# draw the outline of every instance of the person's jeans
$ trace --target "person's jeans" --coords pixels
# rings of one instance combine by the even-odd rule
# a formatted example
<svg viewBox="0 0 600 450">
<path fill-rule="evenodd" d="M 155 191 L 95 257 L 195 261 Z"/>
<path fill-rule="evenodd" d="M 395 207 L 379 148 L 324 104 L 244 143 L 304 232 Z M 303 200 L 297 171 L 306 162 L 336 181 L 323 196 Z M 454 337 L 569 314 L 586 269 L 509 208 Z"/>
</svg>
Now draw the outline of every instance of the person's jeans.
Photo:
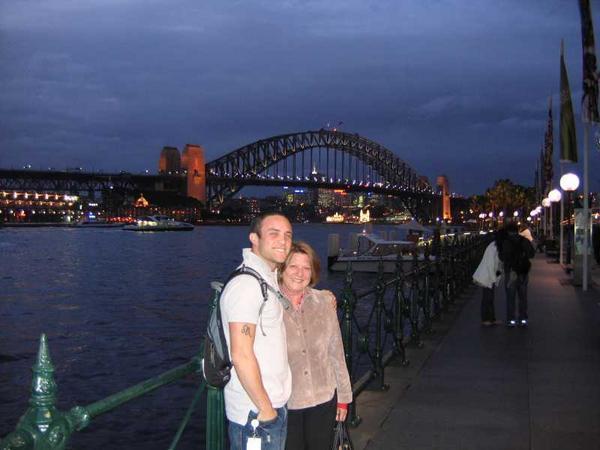
<svg viewBox="0 0 600 450">
<path fill-rule="evenodd" d="M 284 450 L 287 432 L 287 407 L 284 407 L 276 409 L 277 417 L 272 420 L 264 422 L 260 422 L 256 430 L 256 435 L 261 438 L 261 450 Z M 230 444 L 230 450 L 246 450 L 248 438 L 254 436 L 254 429 L 251 424 L 252 420 L 257 418 L 257 412 L 250 411 L 245 425 L 241 425 L 230 421 L 228 429 Z"/>
<path fill-rule="evenodd" d="M 516 298 L 518 295 L 519 301 L 519 320 L 527 320 L 528 318 L 527 290 L 528 284 L 528 274 L 522 275 L 518 275 L 516 272 L 512 271 L 506 277 L 506 282 L 505 286 L 506 290 L 507 314 L 507 321 L 515 320 L 515 314 Z"/>
</svg>

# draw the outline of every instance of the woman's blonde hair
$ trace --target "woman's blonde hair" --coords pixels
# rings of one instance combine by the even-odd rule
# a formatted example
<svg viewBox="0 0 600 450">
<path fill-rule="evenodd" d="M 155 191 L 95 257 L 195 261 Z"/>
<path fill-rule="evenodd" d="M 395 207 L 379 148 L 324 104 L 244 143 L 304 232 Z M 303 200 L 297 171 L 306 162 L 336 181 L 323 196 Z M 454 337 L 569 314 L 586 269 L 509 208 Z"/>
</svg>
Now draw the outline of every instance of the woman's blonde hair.
<svg viewBox="0 0 600 450">
<path fill-rule="evenodd" d="M 298 253 L 308 255 L 311 265 L 311 278 L 308 286 L 314 287 L 319 282 L 320 266 L 320 259 L 312 247 L 304 241 L 298 241 L 292 243 L 290 251 L 286 259 L 282 264 L 279 273 L 279 280 L 281 280 L 283 272 L 285 271 L 288 266 L 293 255 Z"/>
</svg>

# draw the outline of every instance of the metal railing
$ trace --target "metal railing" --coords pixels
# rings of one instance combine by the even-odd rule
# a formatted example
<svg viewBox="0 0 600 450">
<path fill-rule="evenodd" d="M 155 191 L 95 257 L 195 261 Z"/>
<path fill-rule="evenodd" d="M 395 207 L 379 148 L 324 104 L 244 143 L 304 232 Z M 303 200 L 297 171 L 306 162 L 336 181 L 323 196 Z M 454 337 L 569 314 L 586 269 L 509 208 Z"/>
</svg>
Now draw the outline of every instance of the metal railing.
<svg viewBox="0 0 600 450">
<path fill-rule="evenodd" d="M 357 412 L 356 399 L 365 389 L 378 390 L 388 390 L 385 380 L 385 367 L 393 360 L 405 366 L 409 363 L 406 357 L 406 344 L 422 347 L 422 334 L 433 332 L 433 322 L 440 319 L 460 294 L 471 282 L 471 276 L 489 240 L 486 236 L 472 235 L 442 240 L 438 238 L 425 247 L 421 258 L 414 252 L 412 260 L 408 262 L 398 255 L 394 275 L 385 279 L 383 261 L 380 262 L 375 285 L 369 289 L 356 290 L 353 286 L 354 275 L 350 263 L 346 272 L 345 283 L 341 297 L 341 325 L 346 361 L 353 385 L 354 401 L 349 407 L 349 421 L 352 426 L 358 426 L 361 420 Z"/>
<path fill-rule="evenodd" d="M 421 335 L 433 331 L 433 321 L 439 319 L 469 282 L 474 269 L 480 258 L 488 239 L 480 236 L 467 237 L 433 241 L 431 247 L 426 247 L 420 260 L 415 253 L 408 269 L 399 255 L 396 265 L 396 272 L 386 280 L 381 262 L 374 287 L 357 291 L 353 286 L 354 274 L 349 266 L 341 296 L 341 326 L 347 364 L 353 383 L 354 400 L 349 409 L 349 423 L 355 427 L 361 422 L 356 409 L 356 398 L 366 389 L 386 390 L 385 367 L 394 359 L 404 365 L 408 364 L 405 347 L 408 343 L 420 347 Z M 20 419 L 15 429 L 0 442 L 0 450 L 62 450 L 66 448 L 72 435 L 88 426 L 93 419 L 122 405 L 193 373 L 201 373 L 201 351 L 186 363 L 87 406 L 76 406 L 65 412 L 56 408 L 57 392 L 46 336 L 42 334 L 34 367 L 29 407 Z M 204 395 L 206 396 L 206 426 L 205 447 L 211 450 L 224 450 L 226 429 L 223 391 L 212 387 L 201 381 L 186 413 L 168 449 L 175 450 L 193 412 Z M 218 299 L 216 290 L 209 306 L 209 316 Z"/>
</svg>

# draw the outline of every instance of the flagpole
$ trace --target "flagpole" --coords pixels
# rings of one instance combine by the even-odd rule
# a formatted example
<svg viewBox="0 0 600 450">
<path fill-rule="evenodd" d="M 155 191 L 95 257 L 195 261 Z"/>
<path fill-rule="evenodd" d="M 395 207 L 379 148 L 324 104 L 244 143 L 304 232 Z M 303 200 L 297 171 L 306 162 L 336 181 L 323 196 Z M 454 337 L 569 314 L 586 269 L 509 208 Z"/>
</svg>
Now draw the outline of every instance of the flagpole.
<svg viewBox="0 0 600 450">
<path fill-rule="evenodd" d="M 588 215 L 589 217 L 589 203 L 588 199 L 589 187 L 588 165 L 589 153 L 589 133 L 591 124 L 588 122 L 584 122 L 584 162 L 583 166 L 584 176 L 584 181 L 583 192 L 584 190 L 583 213 L 584 218 L 583 221 L 584 230 L 583 251 L 583 281 L 582 285 L 583 291 L 588 291 L 588 254 L 589 232 Z"/>
</svg>

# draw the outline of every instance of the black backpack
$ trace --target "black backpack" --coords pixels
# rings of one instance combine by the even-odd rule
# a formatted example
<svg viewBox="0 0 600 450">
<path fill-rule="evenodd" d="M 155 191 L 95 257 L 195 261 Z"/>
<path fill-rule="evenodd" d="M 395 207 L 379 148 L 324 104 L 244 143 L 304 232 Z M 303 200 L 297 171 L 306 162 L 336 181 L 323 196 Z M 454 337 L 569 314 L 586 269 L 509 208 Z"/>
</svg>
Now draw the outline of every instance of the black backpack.
<svg viewBox="0 0 600 450">
<path fill-rule="evenodd" d="M 210 317 L 204 342 L 204 350 L 202 364 L 203 375 L 208 385 L 219 388 L 224 387 L 229 381 L 231 377 L 231 371 L 232 365 L 224 332 L 220 304 L 220 297 L 226 284 L 235 277 L 241 275 L 249 275 L 255 278 L 260 284 L 263 300 L 259 313 L 259 317 L 261 316 L 263 307 L 268 300 L 268 290 L 274 292 L 279 300 L 285 308 L 289 307 L 289 301 L 286 306 L 287 299 L 281 294 L 270 286 L 258 272 L 243 265 L 232 272 L 224 284 L 217 282 L 210 283 L 217 295 L 216 303 Z M 262 334 L 265 335 L 261 321 L 260 325 Z"/>
</svg>

